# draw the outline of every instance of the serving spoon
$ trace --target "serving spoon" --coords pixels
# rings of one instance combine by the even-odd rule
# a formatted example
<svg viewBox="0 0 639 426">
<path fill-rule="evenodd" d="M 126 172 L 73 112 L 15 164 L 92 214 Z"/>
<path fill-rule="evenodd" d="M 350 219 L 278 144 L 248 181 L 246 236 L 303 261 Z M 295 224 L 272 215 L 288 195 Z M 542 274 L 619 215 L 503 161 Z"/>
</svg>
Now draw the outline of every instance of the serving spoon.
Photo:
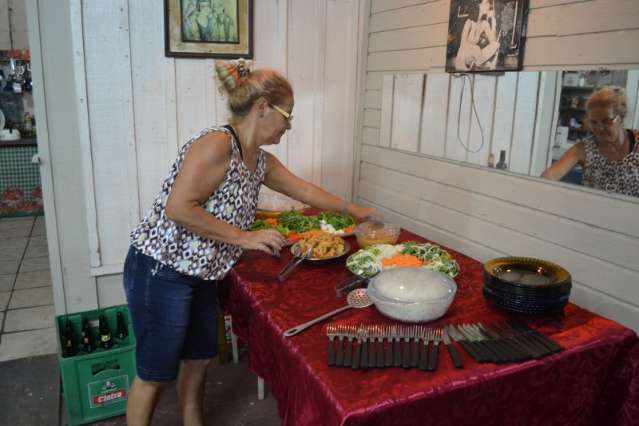
<svg viewBox="0 0 639 426">
<path fill-rule="evenodd" d="M 295 335 L 320 322 L 331 317 L 351 308 L 364 308 L 372 305 L 373 301 L 368 296 L 366 289 L 358 288 L 348 293 L 347 298 L 347 305 L 327 313 L 312 320 L 289 329 L 284 332 L 284 336 L 289 337 Z"/>
</svg>

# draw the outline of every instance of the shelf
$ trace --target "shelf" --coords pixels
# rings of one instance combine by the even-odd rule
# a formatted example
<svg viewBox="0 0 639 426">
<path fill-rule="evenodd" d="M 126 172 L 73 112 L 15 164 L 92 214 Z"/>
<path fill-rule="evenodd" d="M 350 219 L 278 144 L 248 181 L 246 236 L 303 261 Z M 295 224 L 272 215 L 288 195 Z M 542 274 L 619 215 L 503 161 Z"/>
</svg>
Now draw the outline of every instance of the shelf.
<svg viewBox="0 0 639 426">
<path fill-rule="evenodd" d="M 570 110 L 580 112 L 586 112 L 586 110 L 585 108 L 566 106 L 560 106 L 560 109 L 565 110 Z"/>
<path fill-rule="evenodd" d="M 562 88 L 563 89 L 576 90 L 584 90 L 591 91 L 596 89 L 596 87 L 594 86 L 567 86 L 563 85 Z"/>
</svg>

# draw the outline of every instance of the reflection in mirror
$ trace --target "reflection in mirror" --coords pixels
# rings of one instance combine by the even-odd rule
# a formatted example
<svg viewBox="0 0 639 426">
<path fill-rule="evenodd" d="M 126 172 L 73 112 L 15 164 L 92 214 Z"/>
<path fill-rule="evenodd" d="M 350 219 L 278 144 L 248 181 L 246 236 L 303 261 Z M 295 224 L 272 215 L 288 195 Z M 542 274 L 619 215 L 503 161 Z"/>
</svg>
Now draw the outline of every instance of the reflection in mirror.
<svg viewBox="0 0 639 426">
<path fill-rule="evenodd" d="M 384 74 L 381 106 L 380 145 L 483 166 L 500 168 L 511 172 L 538 177 L 581 140 L 594 138 L 587 121 L 586 101 L 593 92 L 605 86 L 614 85 L 625 88 L 628 100 L 626 115 L 618 119 L 620 127 L 639 128 L 639 70 L 602 70 L 590 71 L 565 71 L 509 72 L 502 75 L 466 74 Z M 561 176 L 563 181 L 578 184 L 583 184 L 583 172 L 578 161 Z M 639 148 L 635 148 L 634 160 L 639 168 Z M 609 186 L 601 189 L 616 192 L 616 188 Z M 639 170 L 634 169 L 635 177 L 639 184 Z"/>
</svg>

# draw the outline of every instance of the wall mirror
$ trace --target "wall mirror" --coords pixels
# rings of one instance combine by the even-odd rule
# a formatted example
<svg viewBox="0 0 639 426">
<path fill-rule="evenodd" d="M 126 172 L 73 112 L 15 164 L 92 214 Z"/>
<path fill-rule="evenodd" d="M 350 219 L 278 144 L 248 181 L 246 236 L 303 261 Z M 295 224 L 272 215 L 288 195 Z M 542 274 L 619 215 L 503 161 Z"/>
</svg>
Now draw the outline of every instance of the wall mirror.
<svg viewBox="0 0 639 426">
<path fill-rule="evenodd" d="M 639 70 L 616 70 L 600 69 L 573 71 L 565 70 L 508 72 L 500 75 L 431 73 L 425 74 L 385 74 L 383 80 L 380 133 L 380 145 L 488 167 L 498 167 L 510 172 L 538 177 L 572 145 L 591 134 L 586 118 L 585 101 L 592 92 L 604 86 L 613 85 L 625 87 L 628 99 L 628 110 L 623 123 L 626 128 L 639 128 Z M 579 165 L 561 180 L 578 185 L 582 185 L 582 172 Z"/>
</svg>

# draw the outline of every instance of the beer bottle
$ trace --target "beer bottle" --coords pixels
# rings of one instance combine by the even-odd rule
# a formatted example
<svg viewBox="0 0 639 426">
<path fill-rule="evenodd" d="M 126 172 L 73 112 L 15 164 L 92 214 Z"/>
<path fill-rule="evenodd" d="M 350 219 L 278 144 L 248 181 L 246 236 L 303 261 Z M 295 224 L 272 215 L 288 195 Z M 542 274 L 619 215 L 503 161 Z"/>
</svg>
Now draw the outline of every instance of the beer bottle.
<svg viewBox="0 0 639 426">
<path fill-rule="evenodd" d="M 122 340 L 128 336 L 128 333 L 124 317 L 121 311 L 118 311 L 116 315 L 117 324 L 116 331 L 116 335 L 115 333 L 116 338 Z"/>
<path fill-rule="evenodd" d="M 109 349 L 113 346 L 112 335 L 110 330 L 106 319 L 104 315 L 100 315 L 99 320 L 99 344 L 104 350 Z"/>
<path fill-rule="evenodd" d="M 95 348 L 93 337 L 90 325 L 88 319 L 83 319 L 82 324 L 82 350 L 87 353 L 91 353 Z"/>
<path fill-rule="evenodd" d="M 77 354 L 76 340 L 75 335 L 71 322 L 67 320 L 64 334 L 64 338 L 63 357 L 68 357 L 73 356 Z"/>
</svg>

